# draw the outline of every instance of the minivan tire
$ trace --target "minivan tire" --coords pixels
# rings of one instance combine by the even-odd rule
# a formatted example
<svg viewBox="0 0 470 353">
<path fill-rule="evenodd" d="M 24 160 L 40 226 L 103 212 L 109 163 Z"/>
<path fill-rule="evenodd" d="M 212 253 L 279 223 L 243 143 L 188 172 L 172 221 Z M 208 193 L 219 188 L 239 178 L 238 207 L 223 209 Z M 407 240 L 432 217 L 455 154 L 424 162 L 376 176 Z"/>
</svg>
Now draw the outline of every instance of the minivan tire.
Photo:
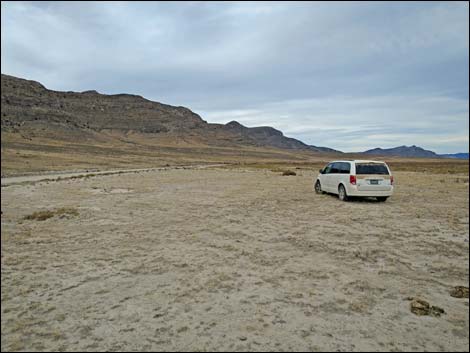
<svg viewBox="0 0 470 353">
<path fill-rule="evenodd" d="M 338 190 L 338 194 L 339 200 L 343 201 L 347 201 L 348 199 L 348 197 L 344 185 L 340 184 Z"/>
<path fill-rule="evenodd" d="M 316 193 L 319 194 L 324 194 L 324 193 L 321 188 L 321 184 L 319 180 L 317 180 L 314 187 Z"/>
<path fill-rule="evenodd" d="M 376 197 L 377 201 L 381 202 L 385 202 L 386 201 L 388 197 Z"/>
</svg>

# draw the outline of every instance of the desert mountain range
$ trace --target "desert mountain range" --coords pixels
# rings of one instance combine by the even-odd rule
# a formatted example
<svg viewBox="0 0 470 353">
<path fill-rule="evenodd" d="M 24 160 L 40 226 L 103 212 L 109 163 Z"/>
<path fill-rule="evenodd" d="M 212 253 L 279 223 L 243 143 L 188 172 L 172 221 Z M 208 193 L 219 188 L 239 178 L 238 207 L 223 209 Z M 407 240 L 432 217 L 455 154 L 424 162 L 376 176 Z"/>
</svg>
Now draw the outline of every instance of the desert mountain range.
<svg viewBox="0 0 470 353">
<path fill-rule="evenodd" d="M 211 162 L 288 161 L 303 161 L 315 159 L 328 160 L 349 157 L 332 148 L 309 145 L 293 138 L 287 137 L 280 131 L 268 126 L 246 127 L 235 121 L 224 124 L 209 123 L 186 107 L 169 105 L 151 101 L 138 95 L 126 94 L 105 95 L 95 91 L 67 92 L 49 90 L 40 83 L 2 74 L 1 79 L 1 119 L 2 175 L 12 172 L 19 173 L 43 170 L 61 170 L 65 168 L 87 168 L 97 166 L 101 168 L 158 165 L 177 162 L 185 163 Z M 370 155 L 438 158 L 442 156 L 415 146 L 402 146 L 392 149 L 376 149 L 354 154 L 354 157 Z M 455 158 L 468 158 L 468 153 L 444 156 Z"/>
<path fill-rule="evenodd" d="M 2 100 L 2 112 L 1 121 L 2 131 L 22 133 L 24 136 L 41 134 L 41 131 L 67 136 L 88 135 L 93 132 L 112 132 L 125 134 L 134 133 L 152 134 L 156 140 L 170 137 L 179 138 L 190 143 L 229 147 L 245 146 L 268 147 L 293 150 L 306 150 L 316 152 L 339 152 L 332 149 L 308 145 L 298 140 L 284 136 L 282 132 L 271 127 L 258 127 L 248 128 L 235 121 L 224 124 L 207 123 L 197 114 L 182 106 L 173 106 L 151 101 L 137 95 L 126 94 L 106 95 L 95 91 L 75 92 L 64 92 L 49 90 L 39 83 L 2 74 L 1 78 Z"/>
</svg>

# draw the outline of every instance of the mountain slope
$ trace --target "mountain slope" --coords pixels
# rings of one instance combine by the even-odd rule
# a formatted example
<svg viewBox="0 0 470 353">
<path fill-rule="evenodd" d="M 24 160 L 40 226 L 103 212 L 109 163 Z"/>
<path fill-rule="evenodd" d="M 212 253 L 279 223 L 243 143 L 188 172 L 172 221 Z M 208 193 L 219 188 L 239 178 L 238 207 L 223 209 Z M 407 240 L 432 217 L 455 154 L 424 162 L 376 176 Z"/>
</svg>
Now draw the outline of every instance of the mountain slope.
<svg viewBox="0 0 470 353">
<path fill-rule="evenodd" d="M 133 133 L 152 135 L 157 141 L 180 140 L 188 144 L 228 147 L 247 146 L 265 147 L 292 150 L 303 150 L 317 152 L 336 152 L 331 149 L 307 145 L 295 139 L 286 137 L 279 131 L 270 127 L 261 127 L 247 128 L 236 122 L 225 124 L 210 124 L 203 120 L 199 115 L 184 107 L 176 107 L 148 100 L 140 96 L 127 94 L 105 95 L 95 91 L 75 92 L 62 92 L 49 90 L 39 83 L 1 74 L 2 104 L 1 128 L 3 132 L 21 133 L 24 138 L 54 136 L 60 139 L 97 139 L 102 132 L 126 135 Z"/>
</svg>

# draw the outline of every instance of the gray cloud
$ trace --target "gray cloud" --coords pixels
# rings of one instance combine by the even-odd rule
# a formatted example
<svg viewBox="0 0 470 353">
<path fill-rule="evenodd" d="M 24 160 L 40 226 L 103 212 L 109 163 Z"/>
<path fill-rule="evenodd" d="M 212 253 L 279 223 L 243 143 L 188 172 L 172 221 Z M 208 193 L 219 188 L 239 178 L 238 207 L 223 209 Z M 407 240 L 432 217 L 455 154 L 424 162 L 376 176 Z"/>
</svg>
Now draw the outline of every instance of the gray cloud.
<svg viewBox="0 0 470 353">
<path fill-rule="evenodd" d="M 2 46 L 2 72 L 40 81 L 49 88 L 59 90 L 80 90 L 95 89 L 104 93 L 135 93 L 164 103 L 189 106 L 210 122 L 224 122 L 236 119 L 250 126 L 269 125 L 282 129 L 287 135 L 300 138 L 306 142 L 350 151 L 379 146 L 388 147 L 404 144 L 419 144 L 443 153 L 468 150 L 468 105 L 469 91 L 468 4 L 432 2 L 390 3 L 220 3 L 198 2 L 185 3 L 137 2 L 7 2 L 2 2 L 1 42 Z"/>
</svg>

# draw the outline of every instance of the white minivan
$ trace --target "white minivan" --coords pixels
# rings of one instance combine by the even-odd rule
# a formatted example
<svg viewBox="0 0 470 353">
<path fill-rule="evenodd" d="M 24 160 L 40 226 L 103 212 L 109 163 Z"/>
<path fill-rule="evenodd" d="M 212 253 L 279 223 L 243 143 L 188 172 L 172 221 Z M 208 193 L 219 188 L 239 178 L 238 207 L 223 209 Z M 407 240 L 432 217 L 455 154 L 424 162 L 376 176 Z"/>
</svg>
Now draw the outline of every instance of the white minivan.
<svg viewBox="0 0 470 353">
<path fill-rule="evenodd" d="M 321 170 L 315 181 L 314 186 L 316 193 L 322 193 L 326 192 L 336 194 L 338 194 L 340 200 L 345 201 L 350 197 L 374 197 L 379 201 L 384 201 L 393 194 L 393 188 L 394 180 L 389 168 L 386 163 L 381 161 L 360 160 L 332 161 L 326 167 Z"/>
</svg>

